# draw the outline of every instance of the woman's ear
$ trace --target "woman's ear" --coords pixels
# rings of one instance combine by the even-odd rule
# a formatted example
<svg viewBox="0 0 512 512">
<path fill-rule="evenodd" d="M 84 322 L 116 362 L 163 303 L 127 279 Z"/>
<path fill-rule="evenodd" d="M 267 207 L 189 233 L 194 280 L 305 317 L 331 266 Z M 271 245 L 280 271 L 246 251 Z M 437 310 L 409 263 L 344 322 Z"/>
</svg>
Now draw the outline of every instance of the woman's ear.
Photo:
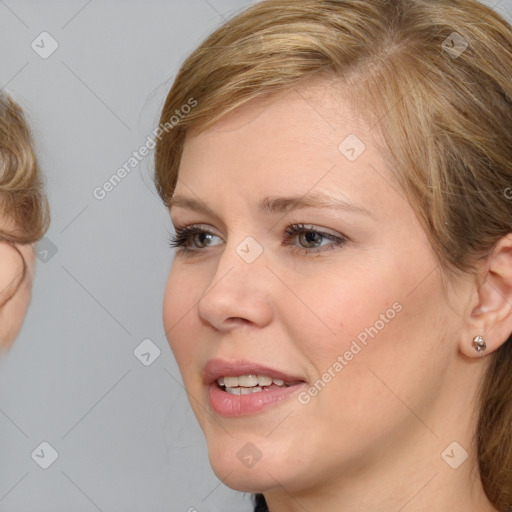
<svg viewBox="0 0 512 512">
<path fill-rule="evenodd" d="M 477 304 L 471 312 L 466 336 L 461 341 L 461 350 L 467 357 L 481 357 L 498 349 L 508 339 L 512 332 L 512 232 L 498 241 L 489 257 L 482 264 L 480 275 L 481 279 L 477 284 Z M 481 336 L 487 345 L 485 350 L 477 351 L 478 340 L 472 341 L 477 336 Z"/>
</svg>

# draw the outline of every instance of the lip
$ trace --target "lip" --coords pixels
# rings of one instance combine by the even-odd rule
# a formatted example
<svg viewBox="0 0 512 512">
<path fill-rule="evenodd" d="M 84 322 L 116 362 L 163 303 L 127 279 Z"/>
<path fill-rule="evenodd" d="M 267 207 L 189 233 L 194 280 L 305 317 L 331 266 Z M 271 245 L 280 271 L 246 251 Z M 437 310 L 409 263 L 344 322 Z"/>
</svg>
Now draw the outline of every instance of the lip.
<svg viewBox="0 0 512 512">
<path fill-rule="evenodd" d="M 208 361 L 203 370 L 203 381 L 207 388 L 210 406 L 216 414 L 226 417 L 236 417 L 253 415 L 280 404 L 297 394 L 307 383 L 299 377 L 258 363 L 245 361 L 230 362 L 219 359 L 213 359 Z M 242 395 L 234 395 L 223 391 L 216 381 L 221 376 L 237 376 L 246 374 L 264 375 L 290 383 L 288 387 L 277 387 L 264 391 Z"/>
</svg>

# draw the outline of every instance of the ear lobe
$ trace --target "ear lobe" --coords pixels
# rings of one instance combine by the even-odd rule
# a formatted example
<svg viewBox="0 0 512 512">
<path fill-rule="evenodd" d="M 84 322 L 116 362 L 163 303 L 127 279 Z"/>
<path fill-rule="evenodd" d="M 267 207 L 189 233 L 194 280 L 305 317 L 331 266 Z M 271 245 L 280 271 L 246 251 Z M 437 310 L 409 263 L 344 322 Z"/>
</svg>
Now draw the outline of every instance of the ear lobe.
<svg viewBox="0 0 512 512">
<path fill-rule="evenodd" d="M 478 287 L 478 303 L 471 313 L 471 327 L 472 337 L 463 341 L 461 349 L 466 356 L 473 357 L 480 357 L 496 350 L 507 340 L 512 332 L 512 234 L 509 234 L 498 241 L 493 251 L 484 264 L 484 279 Z M 473 337 L 479 335 L 484 338 L 487 346 L 486 350 L 479 352 L 474 348 L 472 343 Z"/>
</svg>

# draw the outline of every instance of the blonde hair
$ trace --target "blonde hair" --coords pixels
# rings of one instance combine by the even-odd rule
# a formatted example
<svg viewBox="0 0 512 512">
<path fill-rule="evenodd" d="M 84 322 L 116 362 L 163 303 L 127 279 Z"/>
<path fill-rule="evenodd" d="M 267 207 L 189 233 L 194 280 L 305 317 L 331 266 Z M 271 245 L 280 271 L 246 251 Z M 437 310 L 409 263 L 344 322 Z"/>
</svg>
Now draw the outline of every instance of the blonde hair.
<svg viewBox="0 0 512 512">
<path fill-rule="evenodd" d="M 8 299 L 12 298 L 23 281 L 27 271 L 27 264 L 16 244 L 32 244 L 42 237 L 48 228 L 50 219 L 47 199 L 44 193 L 42 178 L 34 150 L 30 132 L 21 108 L 11 97 L 2 93 L 0 97 L 0 216 L 10 222 L 14 227 L 0 230 L 0 242 L 6 242 L 16 250 L 22 259 L 23 269 L 15 291 Z"/>
<path fill-rule="evenodd" d="M 199 104 L 158 141 L 155 152 L 155 179 L 158 192 L 166 205 L 174 193 L 185 137 L 190 129 L 202 131 L 230 112 L 254 98 L 291 88 L 308 79 L 321 78 L 338 85 L 353 107 L 375 117 L 373 121 L 385 143 L 385 150 L 397 179 L 428 233 L 442 269 L 448 273 L 473 272 L 478 261 L 489 253 L 500 238 L 512 231 L 512 206 L 504 193 L 512 184 L 512 28 L 499 14 L 474 0 L 266 0 L 255 5 L 226 23 L 207 38 L 184 62 L 167 97 L 161 116 L 163 124 L 192 96 Z M 512 503 L 512 343 L 510 339 L 490 356 L 492 360 L 482 386 L 480 415 L 476 435 L 480 474 L 487 497 L 498 510 L 507 511 Z"/>
</svg>

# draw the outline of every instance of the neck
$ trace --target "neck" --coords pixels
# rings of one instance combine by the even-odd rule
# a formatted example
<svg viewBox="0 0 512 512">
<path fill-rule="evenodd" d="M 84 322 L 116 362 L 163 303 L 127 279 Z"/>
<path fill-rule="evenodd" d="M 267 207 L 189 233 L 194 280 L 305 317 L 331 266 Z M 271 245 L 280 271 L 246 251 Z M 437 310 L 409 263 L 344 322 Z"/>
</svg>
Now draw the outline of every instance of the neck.
<svg viewBox="0 0 512 512">
<path fill-rule="evenodd" d="M 379 512 L 432 512 L 452 512 L 457 509 L 467 512 L 498 512 L 487 499 L 474 466 L 467 465 L 464 470 L 451 468 L 444 462 L 436 466 L 420 467 L 422 463 L 420 458 L 407 472 L 393 472 L 394 477 L 388 474 L 387 479 L 383 474 L 381 479 L 373 479 L 373 485 L 367 480 L 347 479 L 335 488 L 328 486 L 298 493 L 290 493 L 283 489 L 264 493 L 270 512 L 303 512 L 307 510 L 314 510 L 318 512 L 360 512 L 364 510 L 379 510 Z"/>
</svg>

